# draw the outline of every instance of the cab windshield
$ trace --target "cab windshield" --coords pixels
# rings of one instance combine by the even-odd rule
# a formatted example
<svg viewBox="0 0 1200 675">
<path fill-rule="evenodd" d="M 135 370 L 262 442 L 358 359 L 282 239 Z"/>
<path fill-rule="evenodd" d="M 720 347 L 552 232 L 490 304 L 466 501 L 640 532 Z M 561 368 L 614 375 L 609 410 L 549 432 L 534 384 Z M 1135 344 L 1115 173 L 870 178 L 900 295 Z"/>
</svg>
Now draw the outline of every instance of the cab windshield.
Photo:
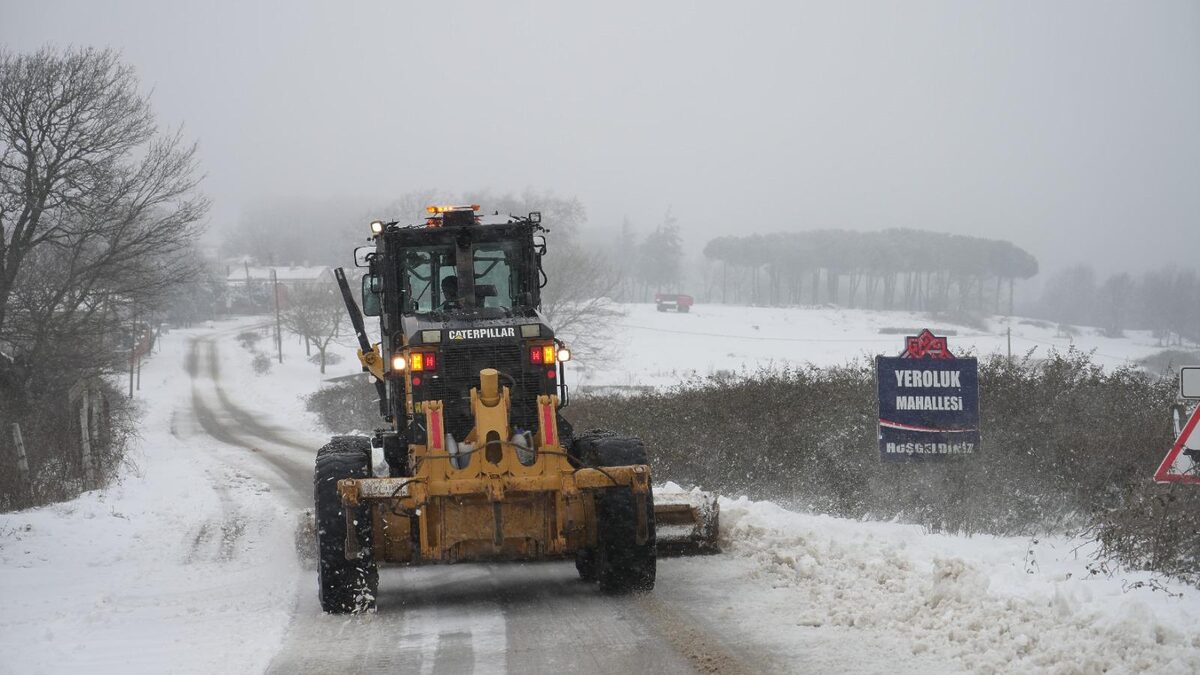
<svg viewBox="0 0 1200 675">
<path fill-rule="evenodd" d="M 529 283 L 527 272 L 522 265 L 521 245 L 513 241 L 477 242 L 471 245 L 473 279 L 468 284 L 459 278 L 455 247 L 451 245 L 424 246 L 407 248 L 402 255 L 403 267 L 401 277 L 405 314 L 421 314 L 451 312 L 466 309 L 469 305 L 486 310 L 500 310 L 506 315 L 510 315 L 513 309 L 530 304 Z M 467 293 L 473 293 L 473 303 L 467 303 Z"/>
<path fill-rule="evenodd" d="M 403 288 L 405 301 L 404 314 L 425 313 L 450 310 L 457 301 L 457 293 L 453 293 L 457 281 L 454 247 L 442 246 L 418 247 L 407 249 L 404 254 Z M 454 282 L 446 281 L 452 278 Z"/>
<path fill-rule="evenodd" d="M 473 251 L 474 285 L 477 307 L 511 309 L 522 304 L 520 300 L 522 285 L 519 277 L 521 269 L 519 263 L 520 259 L 517 243 L 509 242 L 476 243 Z"/>
</svg>

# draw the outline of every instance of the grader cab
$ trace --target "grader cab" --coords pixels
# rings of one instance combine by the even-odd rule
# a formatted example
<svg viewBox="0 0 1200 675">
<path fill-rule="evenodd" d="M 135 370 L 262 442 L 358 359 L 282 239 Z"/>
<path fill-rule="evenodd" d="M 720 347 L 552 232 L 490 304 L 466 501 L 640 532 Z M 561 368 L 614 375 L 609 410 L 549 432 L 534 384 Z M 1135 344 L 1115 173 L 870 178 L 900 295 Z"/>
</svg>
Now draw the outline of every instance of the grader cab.
<svg viewBox="0 0 1200 675">
<path fill-rule="evenodd" d="M 336 437 L 316 455 L 315 485 L 320 599 L 325 612 L 359 612 L 375 606 L 379 563 L 423 564 L 491 560 L 537 560 L 574 557 L 580 577 L 614 593 L 649 590 L 654 586 L 658 543 L 655 500 L 645 448 L 639 439 L 599 429 L 576 434 L 561 413 L 570 395 L 563 378 L 570 353 L 539 311 L 546 244 L 538 212 L 524 217 L 480 217 L 477 206 L 429 208 L 425 222 L 408 226 L 379 221 L 371 223 L 373 245 L 356 251 L 356 263 L 363 267 L 361 313 L 342 269 L 335 271 L 360 342 L 359 358 L 375 383 L 385 427 L 369 437 Z M 716 499 L 703 498 L 678 501 L 660 508 L 672 547 L 716 548 Z M 381 341 L 371 344 L 362 315 L 379 317 Z M 380 448 L 388 470 L 378 475 L 371 448 Z"/>
</svg>

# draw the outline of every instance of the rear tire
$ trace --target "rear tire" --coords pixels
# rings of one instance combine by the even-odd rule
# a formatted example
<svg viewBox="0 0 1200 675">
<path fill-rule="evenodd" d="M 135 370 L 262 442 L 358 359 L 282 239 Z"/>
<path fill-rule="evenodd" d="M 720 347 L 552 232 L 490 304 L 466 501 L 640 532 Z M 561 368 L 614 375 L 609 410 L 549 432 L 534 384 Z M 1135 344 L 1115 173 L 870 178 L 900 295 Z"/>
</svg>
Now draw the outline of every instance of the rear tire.
<svg viewBox="0 0 1200 675">
<path fill-rule="evenodd" d="M 324 612 L 340 614 L 374 610 L 378 585 L 378 571 L 373 556 L 371 536 L 372 527 L 370 507 L 364 504 L 354 510 L 355 533 L 360 550 L 357 558 L 348 561 L 345 556 L 347 528 L 344 508 L 336 486 L 340 479 L 370 477 L 370 442 L 366 437 L 334 437 L 318 451 L 314 476 L 314 491 L 317 526 L 319 597 Z"/>
<path fill-rule="evenodd" d="M 623 435 L 604 429 L 592 429 L 580 433 L 572 441 L 572 452 L 581 461 L 583 466 L 598 467 L 641 465 L 648 464 L 647 455 L 644 445 L 640 438 Z"/>
<path fill-rule="evenodd" d="M 576 565 L 582 579 L 598 581 L 602 590 L 611 593 L 652 590 L 656 575 L 656 537 L 652 491 L 645 495 L 646 536 L 642 544 L 637 543 L 637 498 L 629 487 L 614 487 L 596 491 L 594 495 L 597 524 L 597 548 L 577 552 Z M 645 446 L 639 438 L 621 435 L 606 429 L 587 430 L 575 438 L 572 447 L 585 466 L 610 467 L 648 464 Z"/>
<path fill-rule="evenodd" d="M 647 536 L 642 544 L 637 543 L 638 520 L 636 495 L 627 487 L 616 487 L 597 492 L 595 499 L 598 525 L 598 542 L 595 565 L 596 577 L 601 589 L 607 593 L 622 594 L 636 591 L 641 592 L 652 590 L 655 584 L 656 564 L 655 527 L 652 492 L 647 492 L 644 499 Z"/>
<path fill-rule="evenodd" d="M 594 582 L 597 580 L 596 559 L 596 554 L 595 549 L 589 548 L 583 548 L 576 552 L 575 564 L 581 580 L 588 582 Z"/>
</svg>

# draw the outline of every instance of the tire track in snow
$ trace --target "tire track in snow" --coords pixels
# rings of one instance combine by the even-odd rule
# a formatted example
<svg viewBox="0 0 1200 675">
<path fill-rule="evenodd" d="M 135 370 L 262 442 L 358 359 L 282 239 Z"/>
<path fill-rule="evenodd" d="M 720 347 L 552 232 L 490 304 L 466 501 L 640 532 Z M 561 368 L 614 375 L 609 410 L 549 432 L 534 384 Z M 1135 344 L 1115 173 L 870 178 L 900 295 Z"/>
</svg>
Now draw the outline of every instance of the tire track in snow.
<svg viewBox="0 0 1200 675">
<path fill-rule="evenodd" d="M 192 414 L 203 432 L 218 441 L 232 447 L 248 451 L 268 463 L 280 476 L 292 495 L 292 505 L 302 508 L 308 505 L 308 491 L 299 487 L 311 481 L 311 468 L 306 464 L 302 465 L 292 457 L 295 451 L 288 449 L 288 457 L 258 448 L 262 443 L 257 442 L 252 433 L 248 438 L 240 433 L 242 429 L 231 423 L 230 415 L 221 415 L 207 404 L 201 390 L 205 379 L 201 377 L 200 361 L 209 356 L 201 351 L 201 342 L 208 342 L 207 338 L 192 339 L 186 360 L 189 372 L 193 374 L 192 387 Z M 217 388 L 217 382 L 211 382 L 210 386 Z"/>
<path fill-rule="evenodd" d="M 282 429 L 266 425 L 256 416 L 248 412 L 231 401 L 227 393 L 220 383 L 220 369 L 217 344 L 213 339 L 205 340 L 207 352 L 207 364 L 214 391 L 223 410 L 244 430 L 263 440 L 278 445 L 302 451 L 315 458 L 317 448 L 307 443 L 299 442 L 287 437 Z"/>
<path fill-rule="evenodd" d="M 228 478 L 215 477 L 211 472 L 207 472 L 207 482 L 217 496 L 219 509 L 217 517 L 206 521 L 198 528 L 184 562 L 189 565 L 200 561 L 227 562 L 236 558 L 237 546 L 245 534 L 247 519 L 232 496 L 228 484 Z"/>
</svg>

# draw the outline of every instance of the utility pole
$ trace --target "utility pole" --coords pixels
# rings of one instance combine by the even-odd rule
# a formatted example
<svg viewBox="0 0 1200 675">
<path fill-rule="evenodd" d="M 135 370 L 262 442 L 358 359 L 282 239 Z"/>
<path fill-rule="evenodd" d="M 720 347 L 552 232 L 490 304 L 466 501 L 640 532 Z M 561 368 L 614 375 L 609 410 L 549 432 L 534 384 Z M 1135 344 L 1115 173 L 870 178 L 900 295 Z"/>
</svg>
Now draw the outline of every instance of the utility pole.
<svg viewBox="0 0 1200 675">
<path fill-rule="evenodd" d="M 282 341 L 281 322 L 279 302 L 279 293 L 276 269 L 272 266 L 271 273 L 276 323 L 275 327 L 278 359 L 279 364 L 283 364 L 282 351 Z"/>
<path fill-rule="evenodd" d="M 1008 360 L 1011 364 L 1012 358 L 1012 349 L 1011 340 L 1012 336 L 1011 325 L 1007 329 L 1007 354 Z"/>
</svg>

